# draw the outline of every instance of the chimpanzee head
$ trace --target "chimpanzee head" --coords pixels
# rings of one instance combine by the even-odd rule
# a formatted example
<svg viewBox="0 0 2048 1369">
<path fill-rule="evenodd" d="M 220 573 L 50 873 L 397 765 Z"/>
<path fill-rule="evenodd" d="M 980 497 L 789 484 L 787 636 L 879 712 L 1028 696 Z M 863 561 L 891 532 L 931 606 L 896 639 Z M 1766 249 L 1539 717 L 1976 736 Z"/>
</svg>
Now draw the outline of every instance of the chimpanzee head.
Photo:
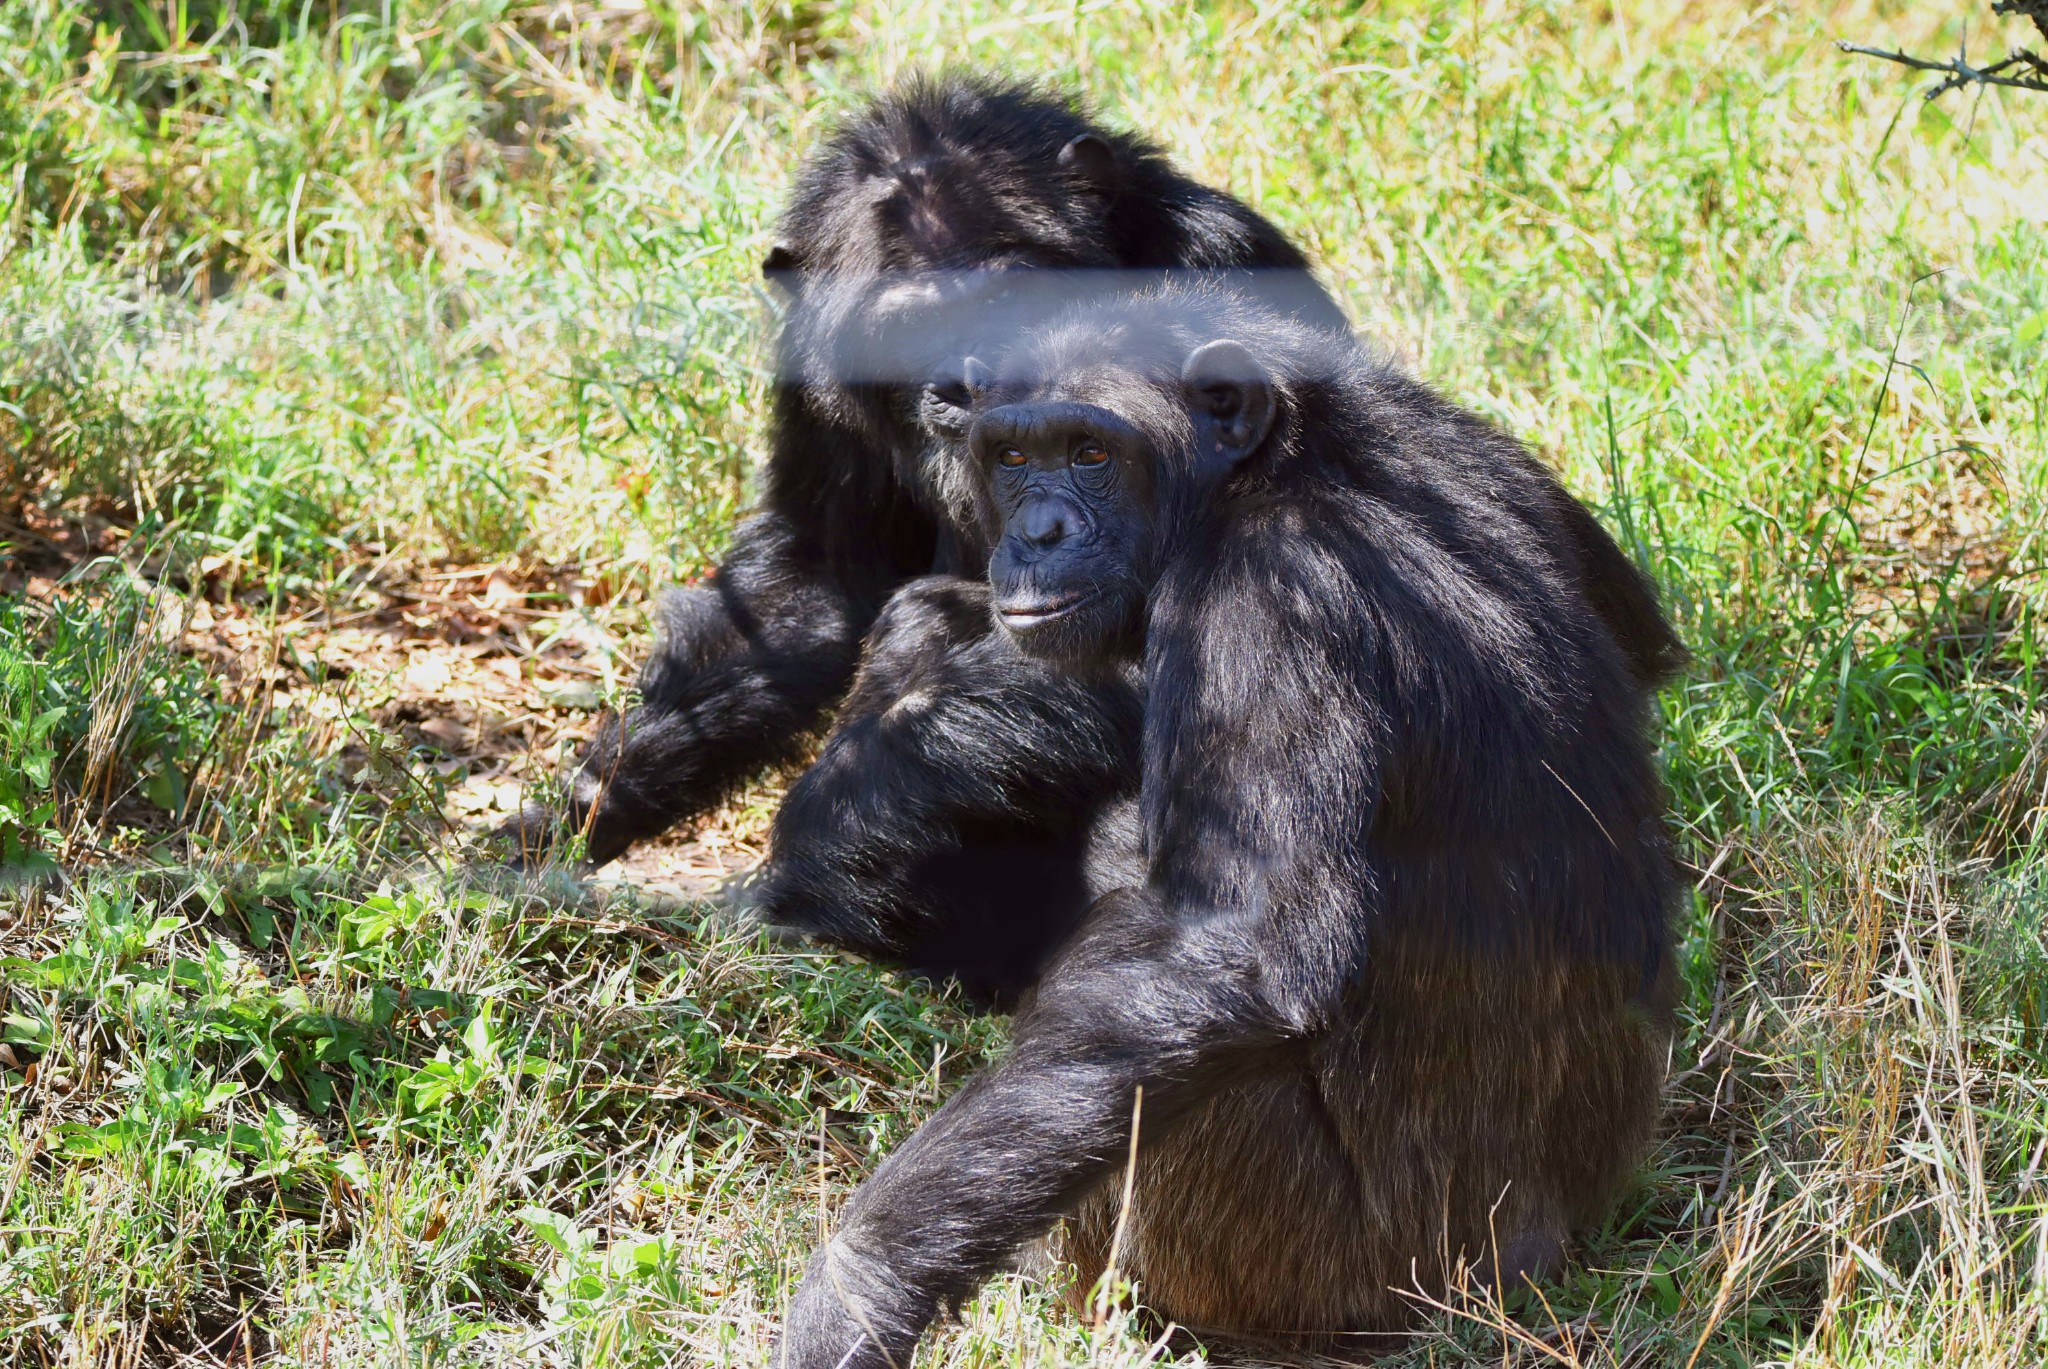
<svg viewBox="0 0 2048 1369">
<path fill-rule="evenodd" d="M 973 478 L 964 443 L 969 397 L 958 359 L 972 353 L 991 360 L 1075 301 L 1184 271 L 1257 281 L 1284 313 L 1332 333 L 1349 335 L 1346 320 L 1284 235 L 1240 202 L 1179 174 L 1158 147 L 1141 137 L 1101 128 L 1065 97 L 1030 83 L 958 74 L 908 79 L 838 128 L 805 161 L 763 272 L 789 303 L 778 340 L 777 414 L 786 425 L 819 422 L 892 462 L 892 475 L 956 536 L 969 536 L 974 524 Z"/>
<path fill-rule="evenodd" d="M 1213 315 L 1179 308 L 1171 294 L 1126 306 L 1115 304 L 1087 308 L 1022 344 L 997 378 L 971 360 L 964 368 L 977 403 L 969 435 L 985 532 L 994 548 L 988 568 L 997 617 L 1014 641 L 1029 654 L 1076 666 L 1134 655 L 1142 644 L 1146 603 L 1165 563 L 1187 546 L 1216 487 L 1267 444 L 1286 396 L 1251 346 L 1215 332 Z"/>
<path fill-rule="evenodd" d="M 967 397 L 956 363 L 969 350 L 988 354 L 1029 315 L 1047 316 L 1046 293 L 1059 287 L 1041 278 L 1030 298 L 1020 298 L 1014 272 L 1082 272 L 1120 265 L 1111 217 L 1131 174 L 1146 172 L 1159 154 L 1139 141 L 1099 131 L 1068 103 L 1029 86 L 985 80 L 913 78 L 841 127 L 804 165 L 762 273 L 789 298 L 783 365 L 818 401 L 904 455 L 916 456 L 928 439 L 957 440 L 965 431 Z"/>
</svg>

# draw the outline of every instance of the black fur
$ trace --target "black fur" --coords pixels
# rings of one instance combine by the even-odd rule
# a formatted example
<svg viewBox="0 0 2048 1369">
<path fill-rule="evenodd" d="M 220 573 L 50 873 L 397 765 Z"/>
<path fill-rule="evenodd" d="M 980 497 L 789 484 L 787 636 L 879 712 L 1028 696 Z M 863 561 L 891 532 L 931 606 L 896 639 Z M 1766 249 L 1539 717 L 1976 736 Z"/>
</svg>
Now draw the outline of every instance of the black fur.
<svg viewBox="0 0 2048 1369">
<path fill-rule="evenodd" d="M 894 597 L 875 623 L 857 679 L 818 760 L 794 783 L 775 817 L 771 856 L 746 892 L 754 913 L 770 924 L 958 982 L 981 1003 L 1006 1003 L 1037 979 L 1047 957 L 1069 935 L 1093 896 L 1086 853 L 1106 807 L 1135 792 L 1141 708 L 1135 669 L 1071 676 L 1022 654 L 992 626 L 987 585 L 941 575 L 914 580 Z"/>
<path fill-rule="evenodd" d="M 1117 852 L 1130 883 L 1095 902 L 1033 990 L 1006 1059 L 962 1089 L 854 1195 L 793 1300 L 776 1362 L 793 1369 L 908 1364 L 923 1327 L 1028 1240 L 1064 1217 L 1083 1292 L 1106 1264 L 1135 1102 L 1142 1111 L 1136 1193 L 1118 1263 L 1152 1309 L 1187 1326 L 1295 1345 L 1402 1328 L 1412 1316 L 1398 1289 L 1440 1290 L 1458 1260 L 1505 1281 L 1549 1268 L 1625 1177 L 1652 1127 L 1669 1034 L 1671 869 L 1647 725 L 1643 661 L 1603 609 L 1626 602 L 1641 640 L 1675 641 L 1660 618 L 1641 618 L 1640 576 L 1519 445 L 1416 384 L 1227 290 L 1166 290 L 1085 311 L 1027 341 L 977 403 L 976 442 L 1056 420 L 1086 434 L 1088 408 L 1142 433 L 1114 456 L 1150 503 L 1104 494 L 1087 512 L 1112 521 L 1149 507 L 1153 526 L 1123 543 L 1148 588 L 1140 635 L 1104 626 L 1091 661 L 1081 640 L 1060 642 L 1059 672 L 1141 670 L 1139 829 Z M 1261 436 L 1198 498 L 1217 457 L 1207 425 L 1262 402 Z M 1235 402 L 1188 358 L 1226 339 L 1252 364 Z M 987 536 L 1016 535 L 1020 514 L 985 466 L 977 488 Z M 960 598 L 957 636 L 972 637 L 971 611 Z"/>
<path fill-rule="evenodd" d="M 1149 141 L 1104 129 L 1064 100 L 1029 85 L 960 77 L 912 80 L 841 127 L 803 166 L 764 272 L 793 296 L 778 345 L 770 454 L 762 480 L 762 510 L 740 525 L 724 563 L 706 586 L 673 592 L 661 604 L 662 643 L 641 680 L 642 705 L 600 729 L 570 795 L 570 824 L 587 832 L 588 858 L 601 864 L 680 819 L 706 810 L 754 771 L 796 754 L 810 730 L 847 689 L 874 616 L 902 583 L 935 570 L 980 576 L 985 560 L 957 462 L 961 413 L 949 377 L 901 374 L 919 346 L 952 361 L 977 345 L 956 331 L 985 321 L 986 273 L 1104 268 L 1261 270 L 1311 323 L 1342 330 L 1343 314 L 1308 275 L 1304 257 L 1275 227 L 1237 200 L 1183 177 Z M 528 851 L 547 847 L 558 829 L 539 807 L 512 823 L 509 833 Z M 1009 757 L 969 756 L 1016 770 L 1051 739 L 1029 734 Z M 899 936 L 879 923 L 848 942 L 900 952 Z M 882 345 L 898 370 L 864 377 L 859 366 Z"/>
</svg>

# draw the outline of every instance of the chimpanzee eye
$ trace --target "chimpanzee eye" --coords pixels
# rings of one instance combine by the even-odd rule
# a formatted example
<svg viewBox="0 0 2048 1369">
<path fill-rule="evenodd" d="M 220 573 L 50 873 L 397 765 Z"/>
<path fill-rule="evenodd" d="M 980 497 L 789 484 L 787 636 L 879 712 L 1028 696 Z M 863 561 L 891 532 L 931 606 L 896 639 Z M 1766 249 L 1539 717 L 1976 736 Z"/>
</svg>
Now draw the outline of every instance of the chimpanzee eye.
<svg viewBox="0 0 2048 1369">
<path fill-rule="evenodd" d="M 1026 464 L 1026 456 L 1017 446 L 1004 446 L 997 451 L 997 460 L 1003 466 L 1013 468 L 1020 467 Z"/>
<path fill-rule="evenodd" d="M 1080 445 L 1076 450 L 1072 459 L 1074 465 L 1088 467 L 1100 466 L 1109 460 L 1109 452 L 1100 444 L 1089 440 Z"/>
</svg>

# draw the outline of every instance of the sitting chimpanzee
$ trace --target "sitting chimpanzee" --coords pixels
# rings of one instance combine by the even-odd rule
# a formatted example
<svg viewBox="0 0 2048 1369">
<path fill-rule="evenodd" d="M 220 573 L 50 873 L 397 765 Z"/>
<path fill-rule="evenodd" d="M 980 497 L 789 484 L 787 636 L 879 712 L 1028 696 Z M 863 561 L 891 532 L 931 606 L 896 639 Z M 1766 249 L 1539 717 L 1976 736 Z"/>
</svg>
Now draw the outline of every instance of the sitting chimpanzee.
<svg viewBox="0 0 2048 1369">
<path fill-rule="evenodd" d="M 962 1089 L 854 1195 L 794 1297 L 775 1363 L 793 1369 L 906 1365 L 926 1323 L 1061 1217 L 1083 1292 L 1108 1262 L 1135 1112 L 1138 1166 L 1117 1263 L 1156 1314 L 1193 1328 L 1294 1345 L 1401 1328 L 1459 1261 L 1491 1283 L 1549 1270 L 1625 1178 L 1653 1123 L 1670 1026 L 1669 862 L 1639 669 L 1601 603 L 1612 586 L 1555 481 L 1514 441 L 1338 340 L 1226 289 L 1169 287 L 1084 308 L 1020 341 L 975 399 L 970 437 L 999 641 L 1058 678 L 1118 681 L 1142 710 L 1136 831 L 1109 835 L 1095 882 L 1108 885 L 1031 991 L 1006 1058 Z M 910 677 L 904 692 L 832 742 L 802 801 L 812 814 L 883 784 L 945 707 Z M 964 585 L 924 582 L 894 627 L 940 654 L 975 643 L 982 596 Z M 896 846 L 885 805 L 869 852 L 835 830 L 822 858 L 876 869 Z M 799 826 L 782 825 L 771 862 L 822 860 Z"/>
<path fill-rule="evenodd" d="M 1341 337 L 1345 321 L 1281 232 L 1242 204 L 1179 175 L 1150 143 L 1101 129 L 1063 101 L 1022 86 L 958 79 L 911 81 L 843 126 L 805 163 L 764 271 L 788 291 L 761 511 L 739 527 L 724 563 L 707 585 L 670 594 L 661 608 L 665 640 L 641 680 L 643 705 L 601 729 L 570 794 L 569 815 L 596 863 L 710 804 L 759 767 L 797 753 L 823 711 L 841 698 L 885 601 L 911 578 L 939 570 L 981 579 L 990 548 L 973 512 L 960 358 L 973 350 L 993 358 L 1043 304 L 1085 278 L 1134 271 L 1228 272 L 1249 282 L 1276 310 Z M 884 767 L 895 808 L 881 824 L 907 844 L 889 853 L 856 834 L 878 863 L 851 882 L 844 861 L 785 861 L 760 903 L 769 920 L 885 960 L 960 979 L 974 992 L 998 997 L 1028 984 L 1087 901 L 1075 856 L 1102 807 L 1136 790 L 1139 704 L 1128 678 L 1059 676 L 1021 655 L 957 594 L 920 583 L 881 622 L 862 683 L 840 712 L 842 731 L 924 710 L 955 744 L 918 750 L 914 767 Z M 1552 518 L 1643 684 L 1662 677 L 1677 653 L 1647 584 L 1577 503 L 1556 491 Z M 522 847 L 545 848 L 557 831 L 543 806 L 511 825 Z"/>
</svg>

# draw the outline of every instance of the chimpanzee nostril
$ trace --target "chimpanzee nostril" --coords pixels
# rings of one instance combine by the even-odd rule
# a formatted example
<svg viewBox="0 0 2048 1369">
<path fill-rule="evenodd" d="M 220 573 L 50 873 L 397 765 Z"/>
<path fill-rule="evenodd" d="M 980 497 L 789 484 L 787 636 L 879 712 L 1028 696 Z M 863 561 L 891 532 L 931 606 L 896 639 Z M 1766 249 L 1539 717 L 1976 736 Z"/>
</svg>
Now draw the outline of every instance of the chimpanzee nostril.
<svg viewBox="0 0 2048 1369">
<path fill-rule="evenodd" d="M 1072 532 L 1068 510 L 1061 502 L 1054 500 L 1040 500 L 1024 510 L 1017 524 L 1017 531 L 1024 541 L 1037 548 L 1048 549 L 1058 544 Z"/>
</svg>

